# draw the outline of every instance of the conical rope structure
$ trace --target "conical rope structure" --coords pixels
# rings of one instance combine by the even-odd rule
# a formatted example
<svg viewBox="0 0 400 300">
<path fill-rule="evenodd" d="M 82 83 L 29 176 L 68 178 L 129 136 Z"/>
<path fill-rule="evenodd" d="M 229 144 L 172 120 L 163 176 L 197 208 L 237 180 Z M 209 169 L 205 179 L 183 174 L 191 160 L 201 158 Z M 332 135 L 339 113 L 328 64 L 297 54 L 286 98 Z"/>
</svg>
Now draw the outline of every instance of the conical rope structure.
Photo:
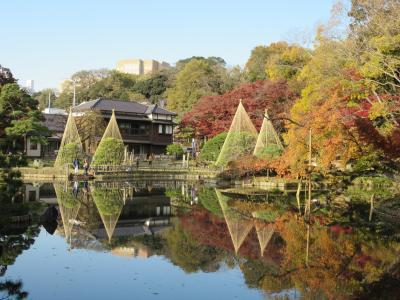
<svg viewBox="0 0 400 300">
<path fill-rule="evenodd" d="M 260 247 L 260 253 L 262 257 L 272 237 L 275 230 L 275 225 L 270 223 L 268 223 L 262 220 L 257 218 L 255 213 L 253 213 L 254 221 L 254 223 Z"/>
<path fill-rule="evenodd" d="M 124 205 L 123 196 L 123 192 L 119 189 L 113 189 L 97 187 L 92 190 L 92 196 L 98 210 L 105 229 L 110 242 L 112 238 L 114 231 L 121 213 Z"/>
<path fill-rule="evenodd" d="M 253 223 L 251 219 L 247 218 L 228 206 L 228 202 L 229 198 L 223 195 L 220 191 L 216 190 L 217 197 L 223 213 L 231 238 L 234 248 L 236 255 L 253 226 Z"/>
<path fill-rule="evenodd" d="M 119 129 L 114 110 L 113 110 L 111 118 L 99 144 L 93 157 L 92 165 L 119 165 L 123 162 L 125 151 L 123 140 Z"/>
<path fill-rule="evenodd" d="M 65 238 L 67 242 L 71 239 L 73 227 L 77 217 L 81 204 L 79 197 L 80 196 L 78 190 L 74 193 L 74 190 L 67 186 L 67 184 L 61 184 L 53 183 L 54 187 L 60 212 L 64 230 Z"/>
<path fill-rule="evenodd" d="M 229 131 L 219 154 L 216 164 L 220 166 L 225 166 L 229 162 L 234 160 L 243 155 L 251 154 L 253 153 L 257 138 L 257 131 L 252 122 L 245 109 L 240 101 L 230 127 Z"/>
<path fill-rule="evenodd" d="M 54 166 L 58 167 L 68 163 L 72 163 L 75 158 L 83 158 L 83 149 L 81 139 L 71 110 L 70 110 L 66 125 L 64 131 L 62 139 L 57 156 Z"/>
<path fill-rule="evenodd" d="M 258 136 L 257 141 L 253 154 L 258 157 L 263 158 L 272 158 L 281 151 L 283 150 L 283 146 L 277 133 L 272 123 L 269 118 L 267 110 L 265 110 L 265 114 L 261 128 Z"/>
</svg>

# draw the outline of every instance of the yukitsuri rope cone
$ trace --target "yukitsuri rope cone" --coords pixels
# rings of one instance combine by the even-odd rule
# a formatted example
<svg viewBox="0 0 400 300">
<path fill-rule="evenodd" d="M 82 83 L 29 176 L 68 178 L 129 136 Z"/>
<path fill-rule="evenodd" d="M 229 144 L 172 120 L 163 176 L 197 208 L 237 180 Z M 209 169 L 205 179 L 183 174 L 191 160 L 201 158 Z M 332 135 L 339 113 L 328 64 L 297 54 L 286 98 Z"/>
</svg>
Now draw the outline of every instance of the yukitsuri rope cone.
<svg viewBox="0 0 400 300">
<path fill-rule="evenodd" d="M 105 229 L 110 242 L 112 238 L 114 231 L 123 208 L 124 204 L 123 197 L 123 193 L 120 189 L 116 188 L 107 188 L 97 187 L 92 190 L 92 196 L 98 210 Z"/>
<path fill-rule="evenodd" d="M 255 226 L 257 235 L 259 241 L 260 249 L 260 253 L 262 257 L 264 253 L 272 237 L 275 230 L 275 225 L 270 223 L 268 223 L 263 220 L 256 218 L 257 214 L 253 212 L 254 222 Z"/>
<path fill-rule="evenodd" d="M 277 133 L 272 123 L 269 118 L 267 110 L 265 110 L 265 114 L 261 128 L 258 136 L 257 141 L 253 154 L 258 157 L 263 158 L 272 158 L 276 154 L 283 150 L 283 146 Z"/>
<path fill-rule="evenodd" d="M 252 122 L 245 109 L 240 101 L 233 119 L 227 136 L 219 154 L 216 164 L 220 166 L 225 166 L 229 162 L 234 160 L 243 155 L 251 154 L 253 153 L 257 138 L 257 131 Z"/>
<path fill-rule="evenodd" d="M 76 194 L 74 194 L 72 189 L 65 184 L 55 183 L 53 184 L 56 194 L 57 200 L 62 221 L 64 230 L 65 238 L 67 242 L 71 240 L 73 227 L 77 217 L 81 204 L 80 198 L 80 194 L 77 190 Z"/>
<path fill-rule="evenodd" d="M 67 163 L 72 163 L 75 158 L 83 158 L 83 149 L 81 139 L 79 135 L 72 111 L 70 110 L 69 114 L 65 128 L 60 146 L 54 166 L 57 167 L 63 166 Z"/>
<path fill-rule="evenodd" d="M 92 165 L 96 166 L 101 165 L 119 165 L 123 162 L 124 158 L 125 150 L 123 140 L 116 119 L 114 110 L 113 110 L 111 118 L 99 144 L 93 157 Z"/>
<path fill-rule="evenodd" d="M 244 216 L 239 213 L 233 209 L 229 208 L 228 203 L 227 204 L 229 198 L 223 195 L 220 191 L 216 190 L 217 197 L 223 213 L 231 238 L 234 248 L 236 255 L 253 226 L 253 223 L 251 219 Z"/>
</svg>

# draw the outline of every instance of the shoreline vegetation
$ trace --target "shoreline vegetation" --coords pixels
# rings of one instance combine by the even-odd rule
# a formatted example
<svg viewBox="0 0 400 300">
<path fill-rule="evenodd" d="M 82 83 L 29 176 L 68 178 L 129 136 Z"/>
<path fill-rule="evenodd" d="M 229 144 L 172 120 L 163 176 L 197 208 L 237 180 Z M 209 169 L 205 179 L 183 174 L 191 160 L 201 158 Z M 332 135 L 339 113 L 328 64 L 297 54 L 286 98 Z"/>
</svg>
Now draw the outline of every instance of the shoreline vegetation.
<svg viewBox="0 0 400 300">
<path fill-rule="evenodd" d="M 394 0 L 354 0 L 347 9 L 338 4 L 333 7 L 330 21 L 318 27 L 312 49 L 284 41 L 257 46 L 252 50 L 244 69 L 227 67 L 224 58 L 196 56 L 180 60 L 172 67 L 150 75 L 135 75 L 106 70 L 84 70 L 72 75 L 71 80 L 65 82 L 61 93 L 45 90 L 31 95 L 19 85 L 9 69 L 1 67 L 0 80 L 0 111 L 3 117 L 0 133 L 3 166 L 6 173 L 14 167 L 20 168 L 22 175 L 68 177 L 67 170 L 42 168 L 39 163 L 36 169 L 26 168 L 25 148 L 28 135 L 33 142 L 45 145 L 49 131 L 41 125 L 43 120 L 42 110 L 46 105 L 49 94 L 54 98 L 54 107 L 66 109 L 71 106 L 74 91 L 72 81 L 76 82 L 75 91 L 78 96 L 78 103 L 101 97 L 112 99 L 143 101 L 164 106 L 177 113 L 174 143 L 167 147 L 168 154 L 177 157 L 189 152 L 196 155 L 196 167 L 189 166 L 188 171 L 163 169 L 143 172 L 175 173 L 218 178 L 226 181 L 259 184 L 262 177 L 267 182 L 276 177 L 278 181 L 306 181 L 350 184 L 357 177 L 385 177 L 398 181 L 400 166 L 400 80 L 398 75 L 400 68 L 399 36 L 400 4 Z M 108 157 L 114 142 L 101 151 L 105 159 L 113 164 L 122 160 L 122 142 L 118 147 L 119 157 Z M 83 129 L 74 127 L 73 139 L 78 141 Z M 125 172 L 118 170 L 118 176 L 140 173 L 131 169 Z M 70 151 L 74 156 L 83 146 L 79 145 Z M 112 178 L 113 174 L 103 172 L 102 176 Z M 117 131 L 120 138 L 118 124 L 114 119 Z"/>
</svg>

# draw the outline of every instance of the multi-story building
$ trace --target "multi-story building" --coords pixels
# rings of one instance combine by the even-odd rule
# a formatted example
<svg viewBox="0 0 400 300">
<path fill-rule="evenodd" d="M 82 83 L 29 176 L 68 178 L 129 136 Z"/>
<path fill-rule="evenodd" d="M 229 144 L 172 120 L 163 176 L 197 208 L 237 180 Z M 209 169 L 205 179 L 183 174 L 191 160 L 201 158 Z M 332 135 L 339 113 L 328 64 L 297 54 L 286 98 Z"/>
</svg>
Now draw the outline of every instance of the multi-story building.
<svg viewBox="0 0 400 300">
<path fill-rule="evenodd" d="M 139 59 L 130 59 L 128 60 L 123 60 L 118 62 L 117 65 L 116 69 L 120 72 L 125 73 L 139 75 L 143 74 L 143 61 Z"/>
<path fill-rule="evenodd" d="M 74 116 L 81 117 L 87 112 L 93 110 L 100 112 L 107 123 L 110 119 L 113 111 L 114 110 L 124 144 L 128 146 L 128 151 L 133 151 L 135 155 L 161 154 L 165 153 L 166 146 L 173 142 L 173 129 L 175 125 L 174 121 L 175 113 L 167 110 L 156 105 L 147 105 L 132 101 L 127 101 L 99 99 L 81 103 L 73 108 Z M 55 157 L 58 151 L 65 127 L 67 119 L 67 113 L 63 110 L 52 108 L 48 108 L 43 112 L 44 120 L 43 124 L 52 132 L 47 138 L 48 144 L 43 146 L 35 142 L 28 136 L 25 143 L 25 150 L 28 157 Z M 101 136 L 97 138 L 100 140 Z"/>
<path fill-rule="evenodd" d="M 162 108 L 157 105 L 147 105 L 133 101 L 127 101 L 100 99 L 84 102 L 74 107 L 73 111 L 77 114 L 83 114 L 87 111 L 94 110 L 100 112 L 107 123 L 111 119 L 112 111 L 114 110 L 124 144 L 128 146 L 128 150 L 134 152 L 134 154 L 164 154 L 167 146 L 173 142 L 173 133 L 175 113 Z"/>
<path fill-rule="evenodd" d="M 117 65 L 116 69 L 120 72 L 137 75 L 149 74 L 153 74 L 163 69 L 169 68 L 170 66 L 169 64 L 165 62 L 161 62 L 161 63 L 155 60 L 128 59 L 129 60 L 122 60 L 118 62 L 117 61 Z"/>
</svg>

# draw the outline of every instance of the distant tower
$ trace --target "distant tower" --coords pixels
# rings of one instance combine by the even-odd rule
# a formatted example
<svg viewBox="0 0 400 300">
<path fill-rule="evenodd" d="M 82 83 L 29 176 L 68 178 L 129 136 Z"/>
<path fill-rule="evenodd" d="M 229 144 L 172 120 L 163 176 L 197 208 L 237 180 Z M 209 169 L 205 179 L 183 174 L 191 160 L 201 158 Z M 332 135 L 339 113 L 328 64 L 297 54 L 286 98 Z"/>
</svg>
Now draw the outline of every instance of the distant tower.
<svg viewBox="0 0 400 300">
<path fill-rule="evenodd" d="M 26 83 L 26 88 L 29 93 L 32 94 L 34 93 L 34 80 L 27 80 Z"/>
</svg>

